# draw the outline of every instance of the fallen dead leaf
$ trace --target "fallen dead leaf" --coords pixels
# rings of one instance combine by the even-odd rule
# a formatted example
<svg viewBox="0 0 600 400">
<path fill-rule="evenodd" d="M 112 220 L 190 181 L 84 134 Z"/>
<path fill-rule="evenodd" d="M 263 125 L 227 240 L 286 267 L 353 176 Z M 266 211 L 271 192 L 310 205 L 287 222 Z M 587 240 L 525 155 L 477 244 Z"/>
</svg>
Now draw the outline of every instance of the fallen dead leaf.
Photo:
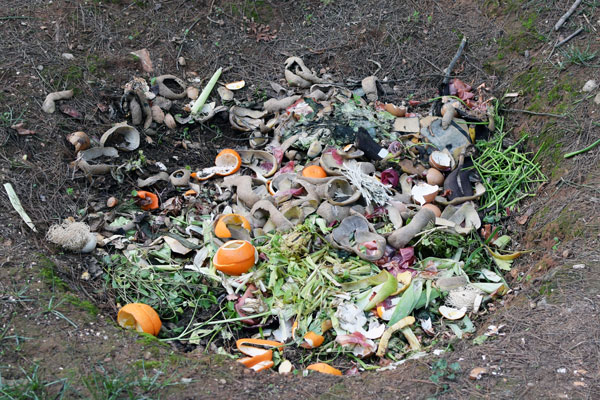
<svg viewBox="0 0 600 400">
<path fill-rule="evenodd" d="M 473 368 L 469 374 L 469 379 L 473 380 L 477 380 L 481 379 L 483 375 L 488 373 L 488 372 L 487 368 L 481 367 L 475 367 L 477 368 Z"/>
<path fill-rule="evenodd" d="M 131 54 L 138 57 L 140 60 L 142 67 L 142 68 L 145 72 L 149 73 L 153 72 L 153 65 L 151 60 L 150 57 L 149 51 L 145 48 L 143 48 L 143 49 L 129 53 Z"/>
<path fill-rule="evenodd" d="M 71 117 L 79 120 L 83 119 L 83 115 L 77 110 L 74 107 L 64 104 L 59 107 L 59 108 L 62 113 Z"/>
<path fill-rule="evenodd" d="M 24 127 L 24 123 L 22 121 L 21 123 L 10 126 L 12 127 L 10 128 L 16 130 L 19 135 L 31 135 L 35 134 L 35 131 L 27 129 Z"/>
</svg>

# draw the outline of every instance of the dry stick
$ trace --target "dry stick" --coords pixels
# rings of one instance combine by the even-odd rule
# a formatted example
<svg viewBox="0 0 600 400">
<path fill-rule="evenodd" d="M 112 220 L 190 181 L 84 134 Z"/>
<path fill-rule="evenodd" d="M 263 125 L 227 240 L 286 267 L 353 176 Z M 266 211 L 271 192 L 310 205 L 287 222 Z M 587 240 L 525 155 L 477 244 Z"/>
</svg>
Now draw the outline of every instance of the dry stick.
<svg viewBox="0 0 600 400">
<path fill-rule="evenodd" d="M 578 7 L 582 0 L 576 0 L 572 6 L 570 8 L 558 21 L 555 25 L 554 28 L 555 31 L 558 31 L 560 28 L 573 13 L 577 7 Z"/>
<path fill-rule="evenodd" d="M 445 72 L 444 80 L 443 81 L 443 85 L 447 85 L 449 82 L 451 73 L 454 67 L 454 66 L 460 57 L 463 51 L 466 44 L 467 40 L 466 36 L 463 36 L 462 40 L 458 49 L 454 57 L 451 61 L 448 67 Z"/>
<path fill-rule="evenodd" d="M 542 116 L 546 116 L 559 118 L 563 118 L 566 116 L 563 114 L 556 114 L 540 112 L 535 112 L 527 110 L 519 109 L 510 109 L 502 108 L 501 111 L 516 112 L 527 114 Z"/>
<path fill-rule="evenodd" d="M 555 48 L 557 48 L 561 46 L 566 43 L 579 34 L 583 31 L 583 28 L 580 28 L 560 42 L 555 45 Z"/>
</svg>

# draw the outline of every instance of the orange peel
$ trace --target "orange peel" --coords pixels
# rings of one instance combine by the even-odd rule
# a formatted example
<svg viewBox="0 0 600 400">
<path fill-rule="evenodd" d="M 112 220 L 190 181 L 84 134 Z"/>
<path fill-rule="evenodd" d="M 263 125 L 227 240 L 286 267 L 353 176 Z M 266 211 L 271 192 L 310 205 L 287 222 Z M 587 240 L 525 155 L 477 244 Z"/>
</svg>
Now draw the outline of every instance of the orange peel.
<svg viewBox="0 0 600 400">
<path fill-rule="evenodd" d="M 258 253 L 255 247 L 250 242 L 243 240 L 233 240 L 227 242 L 218 249 L 213 259 L 213 264 L 215 265 L 216 269 L 230 275 L 240 275 L 248 271 L 258 260 Z"/>
<path fill-rule="evenodd" d="M 323 335 L 320 335 L 312 331 L 309 331 L 304 337 L 304 342 L 300 346 L 306 349 L 313 349 L 318 347 L 323 343 L 325 339 Z"/>
<path fill-rule="evenodd" d="M 309 178 L 326 178 L 327 174 L 325 170 L 320 166 L 316 165 L 306 166 L 302 171 L 302 176 Z"/>
<path fill-rule="evenodd" d="M 329 365 L 324 363 L 316 363 L 308 366 L 306 369 L 316 371 L 325 374 L 335 375 L 338 376 L 342 376 L 342 372 L 340 370 Z"/>
<path fill-rule="evenodd" d="M 141 303 L 129 303 L 120 309 L 117 316 L 117 321 L 120 326 L 126 329 L 133 329 L 139 332 L 144 332 L 156 336 L 161 329 L 162 323 L 156 311 L 148 305 Z"/>
<path fill-rule="evenodd" d="M 158 197 L 156 194 L 146 191 L 137 191 L 135 195 L 140 199 L 142 199 L 143 203 L 140 207 L 142 210 L 149 211 L 154 210 L 159 208 L 159 202 Z"/>
<path fill-rule="evenodd" d="M 247 357 L 237 360 L 238 362 L 251 369 L 257 372 L 267 369 L 271 368 L 274 364 L 272 360 L 273 353 L 272 350 L 258 349 L 262 351 L 262 353 L 255 355 L 257 356 Z"/>
<path fill-rule="evenodd" d="M 242 162 L 240 155 L 235 150 L 231 149 L 224 149 L 216 156 L 215 161 L 215 165 L 218 169 L 216 173 L 218 175 L 225 176 L 230 175 L 236 172 L 240 169 Z M 220 172 L 220 168 L 227 168 L 230 167 L 229 171 L 224 172 Z"/>
<path fill-rule="evenodd" d="M 265 351 L 273 349 L 273 348 L 279 350 L 284 346 L 284 343 L 276 341 L 261 339 L 243 338 L 236 341 L 236 346 L 239 351 L 246 355 L 251 357 L 255 357 L 263 354 Z"/>
<path fill-rule="evenodd" d="M 220 217 L 215 226 L 215 235 L 219 238 L 229 238 L 232 236 L 231 232 L 228 227 L 228 225 L 232 225 L 241 226 L 249 232 L 251 231 L 251 227 L 249 221 L 243 216 L 239 214 L 227 214 Z"/>
</svg>

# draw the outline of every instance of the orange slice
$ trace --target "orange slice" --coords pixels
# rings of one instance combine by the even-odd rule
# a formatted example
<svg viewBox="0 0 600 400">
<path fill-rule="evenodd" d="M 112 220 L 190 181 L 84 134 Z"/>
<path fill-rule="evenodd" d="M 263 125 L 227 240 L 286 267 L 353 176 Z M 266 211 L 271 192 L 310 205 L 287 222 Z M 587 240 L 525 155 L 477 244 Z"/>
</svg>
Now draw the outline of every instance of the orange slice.
<svg viewBox="0 0 600 400">
<path fill-rule="evenodd" d="M 245 86 L 245 82 L 244 80 L 240 80 L 240 81 L 231 82 L 226 84 L 225 87 L 230 90 L 232 90 L 232 91 L 241 89 Z"/>
<path fill-rule="evenodd" d="M 324 374 L 328 374 L 340 376 L 343 374 L 340 370 L 330 366 L 330 365 L 323 363 L 316 363 L 308 366 L 306 369 L 316 371 Z"/>
<path fill-rule="evenodd" d="M 219 218 L 218 222 L 215 226 L 215 235 L 220 238 L 229 238 L 232 236 L 231 232 L 228 227 L 229 225 L 233 225 L 238 227 L 242 227 L 250 232 L 251 228 L 250 224 L 247 219 L 243 216 L 239 214 L 226 214 Z"/>
<path fill-rule="evenodd" d="M 154 309 L 146 304 L 138 303 L 130 303 L 120 309 L 117 316 L 117 321 L 120 326 L 126 329 L 134 329 L 139 332 L 144 332 L 156 336 L 160 331 L 162 324 L 158 315 Z"/>
</svg>

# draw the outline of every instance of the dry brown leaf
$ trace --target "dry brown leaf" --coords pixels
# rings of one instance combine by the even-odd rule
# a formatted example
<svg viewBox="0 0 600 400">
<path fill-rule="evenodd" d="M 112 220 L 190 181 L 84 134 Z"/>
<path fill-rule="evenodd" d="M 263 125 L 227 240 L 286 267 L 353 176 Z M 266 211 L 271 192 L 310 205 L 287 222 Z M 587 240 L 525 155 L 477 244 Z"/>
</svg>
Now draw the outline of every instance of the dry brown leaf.
<svg viewBox="0 0 600 400">
<path fill-rule="evenodd" d="M 10 126 L 12 127 L 10 128 L 16 130 L 19 135 L 31 135 L 35 134 L 35 131 L 27 129 L 24 127 L 24 123 L 22 121 L 21 123 Z"/>
<path fill-rule="evenodd" d="M 143 49 L 129 53 L 139 58 L 142 66 L 142 68 L 145 72 L 149 73 L 153 72 L 153 65 L 151 60 L 150 57 L 149 51 L 145 48 L 143 48 Z"/>
<path fill-rule="evenodd" d="M 483 375 L 487 374 L 488 372 L 487 368 L 481 367 L 475 367 L 477 368 L 473 368 L 469 374 L 469 379 L 473 380 L 477 380 L 481 379 Z"/>
</svg>

